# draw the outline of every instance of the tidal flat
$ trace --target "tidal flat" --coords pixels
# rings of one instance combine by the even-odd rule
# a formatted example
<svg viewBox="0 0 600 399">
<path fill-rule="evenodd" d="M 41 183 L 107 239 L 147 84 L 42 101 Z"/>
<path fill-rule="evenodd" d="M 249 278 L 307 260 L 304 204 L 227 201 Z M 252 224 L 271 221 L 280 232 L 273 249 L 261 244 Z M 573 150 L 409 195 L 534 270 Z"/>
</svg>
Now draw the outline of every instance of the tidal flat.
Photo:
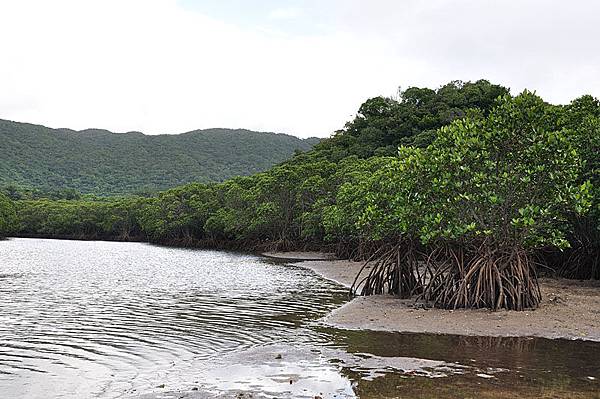
<svg viewBox="0 0 600 399">
<path fill-rule="evenodd" d="M 347 287 L 324 278 L 305 267 L 250 254 L 163 247 L 140 243 L 27 239 L 8 239 L 0 249 L 0 304 L 0 397 L 17 399 L 134 398 L 450 398 L 497 398 L 501 397 L 548 398 L 597 398 L 600 387 L 600 343 L 590 341 L 515 337 L 486 337 L 423 333 L 407 333 L 340 328 L 326 321 L 348 303 Z"/>
</svg>

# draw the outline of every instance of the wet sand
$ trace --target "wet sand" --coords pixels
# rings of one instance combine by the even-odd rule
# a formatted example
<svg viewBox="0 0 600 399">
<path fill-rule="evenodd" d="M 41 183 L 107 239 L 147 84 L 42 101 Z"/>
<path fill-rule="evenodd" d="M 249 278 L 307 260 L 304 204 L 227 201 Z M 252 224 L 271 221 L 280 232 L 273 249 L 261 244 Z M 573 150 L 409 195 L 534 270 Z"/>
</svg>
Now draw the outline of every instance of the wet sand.
<svg viewBox="0 0 600 399">
<path fill-rule="evenodd" d="M 468 335 L 472 336 L 531 337 L 578 339 L 600 342 L 600 282 L 542 278 L 540 282 L 543 298 L 539 309 L 529 311 L 449 310 L 426 308 L 416 305 L 414 300 L 403 300 L 386 295 L 355 298 L 323 319 L 326 324 L 340 328 L 354 330 L 360 329 L 382 331 Z M 340 260 L 333 261 L 307 261 L 294 263 L 295 266 L 308 268 L 325 278 L 335 281 L 349 288 L 363 263 Z"/>
<path fill-rule="evenodd" d="M 260 255 L 270 258 L 278 259 L 282 260 L 305 261 L 335 260 L 335 256 L 333 253 L 313 252 L 265 252 Z"/>
</svg>

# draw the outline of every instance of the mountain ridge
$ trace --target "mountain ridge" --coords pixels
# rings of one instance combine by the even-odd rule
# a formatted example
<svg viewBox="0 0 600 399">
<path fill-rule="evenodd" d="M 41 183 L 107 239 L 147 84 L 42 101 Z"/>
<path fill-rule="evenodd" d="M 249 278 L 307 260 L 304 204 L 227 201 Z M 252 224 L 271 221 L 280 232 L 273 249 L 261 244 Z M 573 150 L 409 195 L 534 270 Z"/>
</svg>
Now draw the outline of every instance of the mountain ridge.
<svg viewBox="0 0 600 399">
<path fill-rule="evenodd" d="M 0 119 L 0 186 L 14 185 L 40 190 L 73 189 L 85 194 L 108 195 L 129 194 L 140 191 L 158 191 L 194 181 L 205 182 L 216 182 L 240 175 L 246 175 L 262 171 L 289 158 L 297 151 L 308 151 L 319 139 L 315 138 L 301 139 L 289 134 L 224 128 L 198 129 L 176 134 L 147 135 L 141 132 L 115 133 L 105 129 L 89 128 L 80 131 L 66 128 L 51 128 L 41 125 Z"/>
</svg>

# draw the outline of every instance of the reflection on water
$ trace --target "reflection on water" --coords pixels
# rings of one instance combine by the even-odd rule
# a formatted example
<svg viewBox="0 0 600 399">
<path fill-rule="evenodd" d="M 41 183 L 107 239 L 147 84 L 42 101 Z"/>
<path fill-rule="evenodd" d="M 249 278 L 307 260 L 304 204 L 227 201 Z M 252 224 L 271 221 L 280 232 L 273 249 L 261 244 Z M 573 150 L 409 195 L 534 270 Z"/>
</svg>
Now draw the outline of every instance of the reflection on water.
<svg viewBox="0 0 600 399">
<path fill-rule="evenodd" d="M 176 249 L 133 243 L 89 242 L 16 239 L 0 242 L 0 398 L 51 398 L 186 397 L 229 396 L 251 391 L 255 397 L 470 397 L 598 397 L 600 373 L 600 345 L 596 343 L 524 339 L 472 338 L 433 335 L 343 331 L 320 326 L 316 320 L 346 300 L 345 290 L 302 269 L 279 264 L 254 256 L 223 252 Z"/>
<path fill-rule="evenodd" d="M 385 377 L 371 380 L 362 379 L 355 389 L 358 396 L 369 397 L 452 398 L 600 398 L 600 344 L 595 342 L 503 337 L 470 337 L 445 335 L 368 332 L 369 340 L 365 336 L 365 332 L 335 331 L 336 341 L 345 343 L 347 352 L 367 352 L 376 356 L 405 356 L 430 359 L 442 359 L 451 365 L 462 365 L 464 372 L 448 373 L 446 378 L 407 378 L 406 373 L 386 373 Z M 361 378 L 354 369 L 343 369 L 344 374 L 350 379 Z"/>
</svg>

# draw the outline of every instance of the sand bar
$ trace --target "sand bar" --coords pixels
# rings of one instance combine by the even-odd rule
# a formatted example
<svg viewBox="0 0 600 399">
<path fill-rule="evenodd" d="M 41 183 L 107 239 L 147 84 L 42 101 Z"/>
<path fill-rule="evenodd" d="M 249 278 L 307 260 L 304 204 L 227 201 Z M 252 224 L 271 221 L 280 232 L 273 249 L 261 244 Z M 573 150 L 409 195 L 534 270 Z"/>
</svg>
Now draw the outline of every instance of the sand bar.
<svg viewBox="0 0 600 399">
<path fill-rule="evenodd" d="M 323 320 L 327 324 L 341 328 L 355 330 L 359 329 L 383 331 L 433 333 L 484 336 L 526 336 L 550 338 L 580 339 L 600 342 L 600 281 L 584 281 L 544 278 L 539 281 L 544 299 L 538 309 L 527 311 L 449 310 L 416 307 L 414 300 L 402 300 L 392 296 L 385 295 L 365 297 L 357 297 L 334 311 Z M 309 261 L 294 263 L 294 265 L 308 268 L 325 278 L 332 280 L 349 288 L 363 263 L 334 259 L 333 261 Z"/>
</svg>

